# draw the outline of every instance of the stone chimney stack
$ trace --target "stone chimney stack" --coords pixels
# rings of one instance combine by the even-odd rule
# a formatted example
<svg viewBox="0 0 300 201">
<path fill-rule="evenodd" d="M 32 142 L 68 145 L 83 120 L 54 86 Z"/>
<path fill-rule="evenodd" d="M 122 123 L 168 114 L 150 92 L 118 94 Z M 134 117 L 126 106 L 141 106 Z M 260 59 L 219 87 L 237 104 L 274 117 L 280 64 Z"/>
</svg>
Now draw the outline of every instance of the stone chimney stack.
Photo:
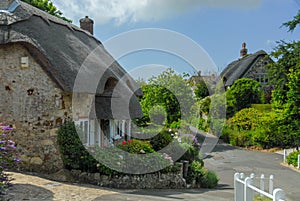
<svg viewBox="0 0 300 201">
<path fill-rule="evenodd" d="M 242 45 L 242 49 L 240 51 L 240 58 L 242 58 L 248 54 L 248 51 L 246 47 L 246 43 L 244 42 Z"/>
<path fill-rule="evenodd" d="M 93 29 L 94 21 L 87 16 L 84 18 L 80 19 L 80 28 L 89 32 L 93 35 Z"/>
</svg>

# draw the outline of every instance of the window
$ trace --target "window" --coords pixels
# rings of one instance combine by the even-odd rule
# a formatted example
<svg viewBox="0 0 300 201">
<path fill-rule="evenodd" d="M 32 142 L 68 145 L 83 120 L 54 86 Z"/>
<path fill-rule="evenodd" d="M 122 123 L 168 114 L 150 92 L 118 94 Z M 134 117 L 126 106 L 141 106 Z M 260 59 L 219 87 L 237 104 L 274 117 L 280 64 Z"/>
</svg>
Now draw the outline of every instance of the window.
<svg viewBox="0 0 300 201">
<path fill-rule="evenodd" d="M 102 146 L 101 145 L 101 134 L 100 125 L 98 121 L 85 118 L 84 119 L 82 118 L 75 122 L 75 124 L 77 128 L 77 132 L 83 144 L 87 146 L 94 145 Z"/>
<path fill-rule="evenodd" d="M 261 73 L 263 74 L 257 74 L 256 78 L 256 82 L 257 80 L 260 84 L 264 85 L 268 83 L 269 81 L 269 80 L 266 73 Z"/>
</svg>

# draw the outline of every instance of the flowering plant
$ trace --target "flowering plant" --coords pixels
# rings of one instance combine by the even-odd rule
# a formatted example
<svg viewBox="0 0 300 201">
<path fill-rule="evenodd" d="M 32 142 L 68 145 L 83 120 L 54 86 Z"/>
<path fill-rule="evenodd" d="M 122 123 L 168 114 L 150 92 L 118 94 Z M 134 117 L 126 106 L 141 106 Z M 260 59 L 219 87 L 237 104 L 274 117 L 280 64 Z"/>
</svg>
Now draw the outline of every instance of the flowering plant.
<svg viewBox="0 0 300 201">
<path fill-rule="evenodd" d="M 7 190 L 11 185 L 12 178 L 8 177 L 10 176 L 3 171 L 10 169 L 9 168 L 15 167 L 14 166 L 16 162 L 20 162 L 20 160 L 16 151 L 16 147 L 15 142 L 14 142 L 9 138 L 9 134 L 13 129 L 9 126 L 3 125 L 1 122 L 0 125 L 0 174 L 0 196 L 3 196 Z"/>
</svg>

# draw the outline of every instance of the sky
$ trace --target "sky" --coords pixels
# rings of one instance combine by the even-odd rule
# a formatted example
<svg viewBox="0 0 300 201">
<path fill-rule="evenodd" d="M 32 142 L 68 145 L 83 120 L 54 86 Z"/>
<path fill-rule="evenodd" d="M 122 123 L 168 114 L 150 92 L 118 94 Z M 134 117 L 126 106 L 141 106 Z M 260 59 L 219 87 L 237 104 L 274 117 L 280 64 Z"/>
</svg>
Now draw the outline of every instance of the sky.
<svg viewBox="0 0 300 201">
<path fill-rule="evenodd" d="M 153 28 L 162 30 L 162 35 L 166 34 L 160 43 L 167 43 L 164 45 L 169 46 L 175 42 L 177 48 L 185 52 L 183 57 L 177 53 L 146 48 L 140 51 L 133 51 L 121 56 L 117 55 L 117 59 L 124 69 L 133 73 L 138 72 L 136 76 L 146 77 L 159 72 L 163 69 L 170 67 L 174 68 L 177 72 L 186 72 L 190 74 L 195 74 L 199 69 L 205 74 L 209 74 L 222 71 L 229 63 L 239 58 L 239 52 L 244 41 L 247 45 L 248 53 L 254 53 L 259 50 L 265 50 L 268 54 L 275 48 L 276 42 L 281 40 L 290 41 L 299 39 L 299 29 L 291 33 L 286 27 L 281 27 L 282 23 L 289 21 L 295 16 L 300 8 L 300 0 L 87 0 L 83 1 L 75 0 L 61 1 L 57 0 L 53 0 L 54 4 L 63 12 L 65 16 L 72 19 L 75 25 L 79 25 L 79 19 L 87 15 L 94 20 L 94 35 L 102 42 L 109 52 L 114 52 L 109 42 L 121 36 L 120 34 L 133 32 L 137 30 Z M 200 53 L 198 53 L 210 58 L 205 62 L 200 55 L 196 64 L 185 57 L 199 52 L 194 49 L 188 50 L 181 47 L 182 43 L 177 43 L 176 40 L 182 40 L 187 43 L 193 42 L 201 48 Z M 124 43 L 120 42 L 119 46 L 128 45 L 127 40 L 131 43 L 135 37 L 138 42 L 138 35 L 128 39 L 123 39 Z M 148 40 L 152 41 L 157 40 L 150 35 L 142 40 Z M 214 69 L 208 67 L 210 62 L 214 63 Z"/>
</svg>

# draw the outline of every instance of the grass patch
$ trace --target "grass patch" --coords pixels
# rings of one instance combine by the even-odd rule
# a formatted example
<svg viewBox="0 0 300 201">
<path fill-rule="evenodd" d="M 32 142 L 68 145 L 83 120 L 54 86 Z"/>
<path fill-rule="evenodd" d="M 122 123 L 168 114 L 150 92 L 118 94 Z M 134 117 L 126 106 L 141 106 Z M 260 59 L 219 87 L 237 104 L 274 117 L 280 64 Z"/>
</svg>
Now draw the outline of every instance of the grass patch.
<svg viewBox="0 0 300 201">
<path fill-rule="evenodd" d="M 257 197 L 256 195 L 253 201 L 271 201 L 273 200 L 269 198 L 264 196 L 257 195 Z"/>
</svg>

